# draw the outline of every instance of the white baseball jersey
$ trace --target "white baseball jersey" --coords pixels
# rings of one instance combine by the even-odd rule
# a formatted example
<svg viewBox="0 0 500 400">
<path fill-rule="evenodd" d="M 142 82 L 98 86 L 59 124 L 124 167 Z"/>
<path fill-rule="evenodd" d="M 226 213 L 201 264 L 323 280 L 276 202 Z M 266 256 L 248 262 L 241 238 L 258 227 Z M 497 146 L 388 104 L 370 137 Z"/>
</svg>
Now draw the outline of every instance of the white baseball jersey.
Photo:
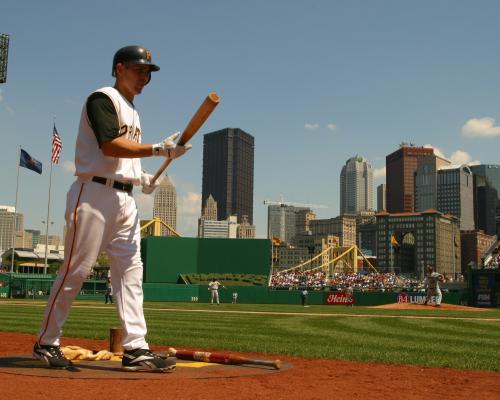
<svg viewBox="0 0 500 400">
<path fill-rule="evenodd" d="M 119 158 L 106 156 L 100 151 L 98 142 L 87 115 L 86 104 L 85 104 L 82 111 L 79 130 L 76 143 L 75 158 L 75 175 L 85 179 L 90 179 L 94 176 L 98 176 L 120 181 L 125 182 L 130 182 L 136 185 L 140 185 L 141 171 L 141 162 L 139 158 Z M 110 87 L 106 87 L 95 91 L 106 94 L 112 101 L 118 117 L 118 125 L 121 133 L 125 137 L 136 142 L 141 143 L 141 129 L 139 116 L 134 106 L 121 94 L 114 88 Z"/>
<path fill-rule="evenodd" d="M 427 285 L 428 289 L 439 291 L 440 290 L 439 281 L 441 274 L 440 274 L 436 272 L 431 273 L 433 274 L 428 275 L 426 279 L 427 281 Z"/>
<path fill-rule="evenodd" d="M 221 286 L 221 283 L 217 281 L 213 281 L 209 283 L 209 289 L 212 290 L 218 290 L 219 286 Z"/>
</svg>

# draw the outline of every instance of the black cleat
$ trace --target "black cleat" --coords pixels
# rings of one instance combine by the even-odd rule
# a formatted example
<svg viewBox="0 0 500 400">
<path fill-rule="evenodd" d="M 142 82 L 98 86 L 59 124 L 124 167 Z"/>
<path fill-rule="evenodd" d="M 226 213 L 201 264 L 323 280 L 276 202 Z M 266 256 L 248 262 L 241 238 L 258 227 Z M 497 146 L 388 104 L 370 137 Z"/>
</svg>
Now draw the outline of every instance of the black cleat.
<svg viewBox="0 0 500 400">
<path fill-rule="evenodd" d="M 171 358 L 166 358 L 147 349 L 135 349 L 133 350 L 124 350 L 122 361 L 122 369 L 129 371 L 161 372 L 172 372 L 176 367 L 176 362 Z"/>
<path fill-rule="evenodd" d="M 60 346 L 42 345 L 35 343 L 33 350 L 33 357 L 40 360 L 44 361 L 46 365 L 50 368 L 67 368 L 73 365 L 72 364 L 71 361 L 66 358 L 61 351 Z"/>
</svg>

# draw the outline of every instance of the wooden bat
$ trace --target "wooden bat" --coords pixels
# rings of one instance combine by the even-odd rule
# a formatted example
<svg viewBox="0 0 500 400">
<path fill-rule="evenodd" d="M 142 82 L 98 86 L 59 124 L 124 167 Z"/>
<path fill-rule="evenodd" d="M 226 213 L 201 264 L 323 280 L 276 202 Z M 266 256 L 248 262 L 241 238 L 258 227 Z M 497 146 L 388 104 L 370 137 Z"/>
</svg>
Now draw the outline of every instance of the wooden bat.
<svg viewBox="0 0 500 400">
<path fill-rule="evenodd" d="M 193 116 L 183 132 L 177 143 L 179 145 L 185 145 L 194 135 L 208 118 L 212 112 L 219 103 L 221 98 L 214 92 L 210 92 L 204 101 Z M 154 183 L 168 166 L 172 160 L 167 158 L 150 181 L 150 185 Z"/>
<path fill-rule="evenodd" d="M 267 360 L 247 358 L 226 353 L 213 353 L 200 351 L 178 350 L 174 348 L 169 348 L 168 351 L 169 356 L 175 357 L 179 359 L 199 361 L 210 363 L 214 363 L 238 365 L 246 364 L 267 366 L 277 369 L 281 369 L 281 362 L 279 359 L 275 360 Z"/>
</svg>

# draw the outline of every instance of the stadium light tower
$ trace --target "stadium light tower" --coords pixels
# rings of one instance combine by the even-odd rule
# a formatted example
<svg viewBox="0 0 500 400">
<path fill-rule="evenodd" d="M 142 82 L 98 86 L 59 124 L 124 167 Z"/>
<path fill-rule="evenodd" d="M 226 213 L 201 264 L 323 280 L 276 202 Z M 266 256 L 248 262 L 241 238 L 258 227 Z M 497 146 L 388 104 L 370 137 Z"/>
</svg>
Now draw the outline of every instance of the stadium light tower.
<svg viewBox="0 0 500 400">
<path fill-rule="evenodd" d="M 0 34 L 0 83 L 5 83 L 7 78 L 7 71 L 8 55 L 9 39 L 9 35 L 7 34 Z"/>
</svg>

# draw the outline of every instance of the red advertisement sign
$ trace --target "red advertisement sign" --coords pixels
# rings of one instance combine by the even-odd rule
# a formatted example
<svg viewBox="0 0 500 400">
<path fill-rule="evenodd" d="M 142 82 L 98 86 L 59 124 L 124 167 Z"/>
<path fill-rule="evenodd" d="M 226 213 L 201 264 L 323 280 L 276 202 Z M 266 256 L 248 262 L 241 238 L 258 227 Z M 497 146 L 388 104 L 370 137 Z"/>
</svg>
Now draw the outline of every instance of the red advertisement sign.
<svg viewBox="0 0 500 400">
<path fill-rule="evenodd" d="M 332 292 L 325 297 L 325 303 L 328 305 L 353 305 L 354 303 L 354 296 L 346 294 L 346 293 L 338 291 L 339 292 Z"/>
</svg>

